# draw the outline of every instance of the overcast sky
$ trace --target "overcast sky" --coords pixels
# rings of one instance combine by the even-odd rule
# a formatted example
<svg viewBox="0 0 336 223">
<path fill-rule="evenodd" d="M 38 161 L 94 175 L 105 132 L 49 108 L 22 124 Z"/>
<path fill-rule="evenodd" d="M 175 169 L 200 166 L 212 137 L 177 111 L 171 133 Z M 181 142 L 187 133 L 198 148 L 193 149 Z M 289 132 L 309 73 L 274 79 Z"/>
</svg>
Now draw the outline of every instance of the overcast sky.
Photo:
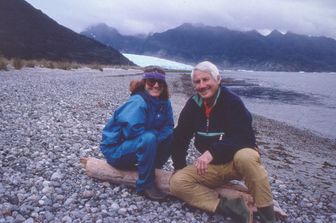
<svg viewBox="0 0 336 223">
<path fill-rule="evenodd" d="M 163 1 L 157 0 L 26 0 L 36 8 L 41 10 L 59 23 L 77 32 L 83 31 L 86 27 L 102 22 L 117 29 L 123 34 L 132 34 L 156 32 L 160 32 L 180 25 L 185 22 L 192 23 L 201 23 L 205 25 L 210 25 L 221 26 L 236 30 L 257 30 L 263 33 L 267 33 L 271 30 L 276 29 L 283 32 L 289 31 L 300 34 L 304 34 L 316 36 L 327 36 L 336 39 L 336 0 L 167 0 Z"/>
</svg>

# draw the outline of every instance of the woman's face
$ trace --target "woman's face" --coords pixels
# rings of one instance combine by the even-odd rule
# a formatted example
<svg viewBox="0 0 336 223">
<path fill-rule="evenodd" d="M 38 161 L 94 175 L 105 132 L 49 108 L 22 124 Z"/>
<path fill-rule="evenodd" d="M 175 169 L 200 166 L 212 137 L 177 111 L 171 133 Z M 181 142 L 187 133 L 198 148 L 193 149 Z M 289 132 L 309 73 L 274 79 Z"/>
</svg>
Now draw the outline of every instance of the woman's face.
<svg viewBox="0 0 336 223">
<path fill-rule="evenodd" d="M 164 81 L 159 79 L 149 78 L 150 79 L 145 79 L 145 89 L 151 96 L 155 97 L 159 97 L 163 91 L 164 89 Z"/>
</svg>

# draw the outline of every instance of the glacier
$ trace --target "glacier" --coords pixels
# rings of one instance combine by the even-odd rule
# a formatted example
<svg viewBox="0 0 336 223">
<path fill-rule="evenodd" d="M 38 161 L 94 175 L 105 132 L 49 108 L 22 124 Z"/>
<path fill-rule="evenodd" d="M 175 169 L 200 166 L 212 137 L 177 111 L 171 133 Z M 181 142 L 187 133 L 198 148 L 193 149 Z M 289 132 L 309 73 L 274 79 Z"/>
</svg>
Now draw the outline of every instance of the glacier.
<svg viewBox="0 0 336 223">
<path fill-rule="evenodd" d="M 193 66 L 186 64 L 181 63 L 174 61 L 169 60 L 151 56 L 123 53 L 124 56 L 137 65 L 141 67 L 144 67 L 152 65 L 159 66 L 166 69 L 175 70 L 186 70 L 191 71 L 193 67 Z"/>
</svg>

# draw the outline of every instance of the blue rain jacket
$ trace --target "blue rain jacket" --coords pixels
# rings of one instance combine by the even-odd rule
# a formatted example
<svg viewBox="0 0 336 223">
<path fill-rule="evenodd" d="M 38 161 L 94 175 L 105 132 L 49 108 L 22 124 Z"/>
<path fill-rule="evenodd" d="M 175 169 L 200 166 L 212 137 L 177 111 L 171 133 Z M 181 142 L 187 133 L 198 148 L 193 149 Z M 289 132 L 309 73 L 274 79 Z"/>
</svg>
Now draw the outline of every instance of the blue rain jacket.
<svg viewBox="0 0 336 223">
<path fill-rule="evenodd" d="M 134 139 L 142 134 L 146 131 L 152 131 L 157 137 L 157 144 L 168 138 L 172 134 L 174 125 L 172 108 L 170 100 L 161 100 L 155 97 L 150 96 L 146 91 L 141 91 L 135 93 L 129 98 L 127 102 L 117 109 L 112 117 L 104 127 L 100 147 L 103 152 L 107 150 L 116 148 L 126 140 Z"/>
</svg>

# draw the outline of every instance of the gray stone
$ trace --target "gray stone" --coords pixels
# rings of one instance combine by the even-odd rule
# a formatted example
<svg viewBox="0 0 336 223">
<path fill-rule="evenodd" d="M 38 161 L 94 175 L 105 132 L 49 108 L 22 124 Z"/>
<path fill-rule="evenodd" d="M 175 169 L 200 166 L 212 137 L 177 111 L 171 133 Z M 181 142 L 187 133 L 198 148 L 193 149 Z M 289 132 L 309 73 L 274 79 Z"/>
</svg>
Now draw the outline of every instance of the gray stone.
<svg viewBox="0 0 336 223">
<path fill-rule="evenodd" d="M 24 222 L 26 219 L 20 214 L 18 214 L 15 218 L 15 222 Z"/>
<path fill-rule="evenodd" d="M 139 208 L 135 205 L 133 204 L 131 205 L 130 205 L 128 209 L 132 211 L 136 210 Z"/>
<path fill-rule="evenodd" d="M 33 218 L 29 218 L 27 219 L 22 223 L 34 223 L 34 222 Z"/>
<path fill-rule="evenodd" d="M 94 196 L 94 192 L 89 190 L 85 190 L 83 193 L 82 197 L 86 199 L 89 198 L 93 197 Z"/>
<path fill-rule="evenodd" d="M 31 211 L 34 210 L 34 207 L 33 207 L 29 205 L 24 204 L 19 207 L 19 211 L 22 215 L 26 216 L 31 214 L 29 213 L 33 212 Z"/>
<path fill-rule="evenodd" d="M 119 210 L 120 206 L 116 203 L 112 203 L 111 205 L 111 209 L 115 211 L 118 210 Z"/>
<path fill-rule="evenodd" d="M 44 214 L 45 217 L 48 222 L 52 221 L 52 219 L 53 221 L 55 217 L 54 214 L 49 211 L 46 211 Z"/>
<path fill-rule="evenodd" d="M 70 198 L 66 199 L 65 203 L 64 201 L 64 206 L 68 206 L 73 203 L 75 199 L 72 197 L 68 197 Z"/>
<path fill-rule="evenodd" d="M 62 218 L 62 222 L 67 223 L 72 223 L 72 218 L 69 216 L 67 215 Z"/>
<path fill-rule="evenodd" d="M 2 183 L 0 181 L 0 194 L 3 194 L 5 191 L 5 189 Z"/>
<path fill-rule="evenodd" d="M 63 175 L 58 171 L 54 173 L 53 173 L 50 179 L 53 181 L 55 181 L 59 180 L 63 178 Z"/>
<path fill-rule="evenodd" d="M 125 215 L 126 215 L 127 211 L 127 209 L 125 208 L 121 208 L 118 210 L 118 214 Z"/>
<path fill-rule="evenodd" d="M 55 196 L 55 200 L 62 201 L 66 198 L 64 197 L 66 196 L 62 195 L 59 194 Z"/>
<path fill-rule="evenodd" d="M 45 187 L 42 189 L 42 193 L 46 194 L 50 194 L 54 192 L 54 189 L 51 187 Z"/>
<path fill-rule="evenodd" d="M 6 216 L 5 218 L 6 222 L 13 222 L 14 220 L 15 219 L 11 216 Z"/>
</svg>

